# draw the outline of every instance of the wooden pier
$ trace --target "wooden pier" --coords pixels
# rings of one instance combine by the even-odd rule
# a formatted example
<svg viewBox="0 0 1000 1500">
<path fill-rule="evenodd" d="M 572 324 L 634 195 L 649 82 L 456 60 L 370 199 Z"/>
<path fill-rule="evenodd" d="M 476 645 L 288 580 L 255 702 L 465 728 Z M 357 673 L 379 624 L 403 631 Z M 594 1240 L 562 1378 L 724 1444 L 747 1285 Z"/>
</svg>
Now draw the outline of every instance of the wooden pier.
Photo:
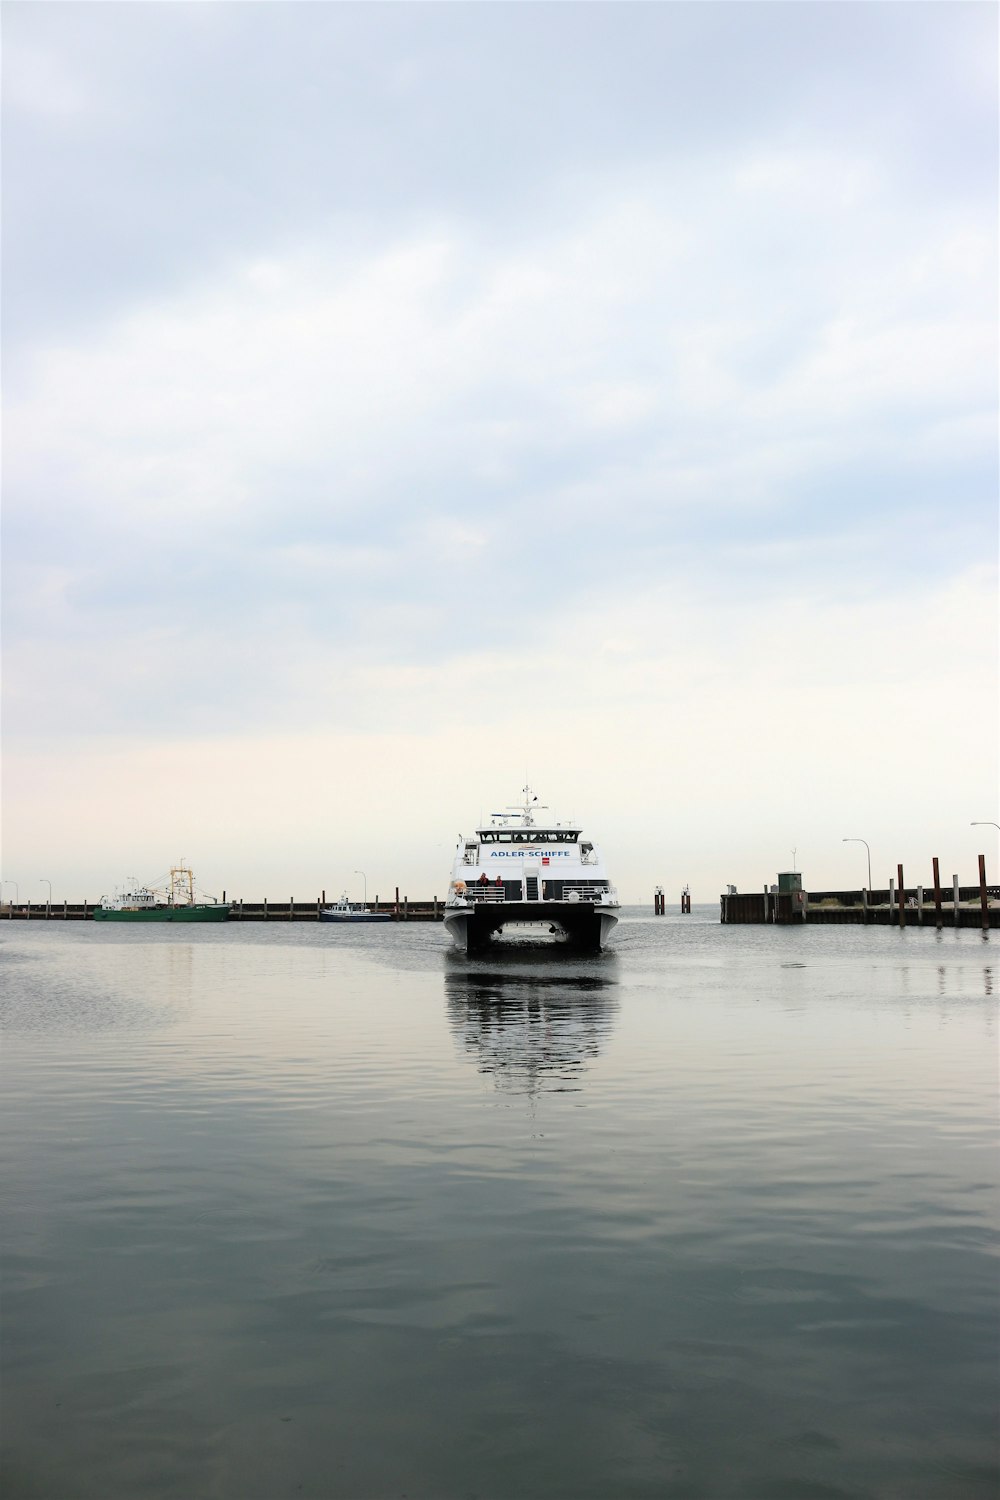
<svg viewBox="0 0 1000 1500">
<path fill-rule="evenodd" d="M 893 890 L 857 891 L 790 892 L 767 889 L 757 893 L 729 893 L 720 897 L 722 924 L 867 924 L 902 927 L 910 926 L 1000 928 L 1000 887 L 984 884 L 975 886 L 952 886 L 945 901 L 940 890 L 925 890 L 922 886 L 908 887 Z"/>
<path fill-rule="evenodd" d="M 228 902 L 230 908 L 228 921 L 317 922 L 320 909 L 329 904 L 324 894 L 311 900 L 297 900 L 291 897 L 283 901 L 263 900 L 247 901 L 241 899 Z M 59 902 L 16 903 L 0 905 L 0 920 L 92 920 L 95 903 L 86 901 L 81 903 Z M 387 914 L 395 921 L 443 921 L 443 904 L 436 898 L 415 901 L 402 896 L 398 901 L 370 903 L 367 910 Z"/>
</svg>

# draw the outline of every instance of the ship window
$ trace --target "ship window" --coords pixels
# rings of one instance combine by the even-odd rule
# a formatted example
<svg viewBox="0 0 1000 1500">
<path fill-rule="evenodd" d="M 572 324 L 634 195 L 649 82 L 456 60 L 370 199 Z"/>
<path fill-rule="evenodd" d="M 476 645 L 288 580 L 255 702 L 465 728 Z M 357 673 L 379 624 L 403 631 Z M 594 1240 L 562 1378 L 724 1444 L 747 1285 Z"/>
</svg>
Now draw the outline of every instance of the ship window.
<svg viewBox="0 0 1000 1500">
<path fill-rule="evenodd" d="M 528 830 L 479 830 L 479 839 L 484 844 L 566 844 L 575 844 L 580 836 L 580 830 L 566 829 L 530 829 Z"/>
</svg>

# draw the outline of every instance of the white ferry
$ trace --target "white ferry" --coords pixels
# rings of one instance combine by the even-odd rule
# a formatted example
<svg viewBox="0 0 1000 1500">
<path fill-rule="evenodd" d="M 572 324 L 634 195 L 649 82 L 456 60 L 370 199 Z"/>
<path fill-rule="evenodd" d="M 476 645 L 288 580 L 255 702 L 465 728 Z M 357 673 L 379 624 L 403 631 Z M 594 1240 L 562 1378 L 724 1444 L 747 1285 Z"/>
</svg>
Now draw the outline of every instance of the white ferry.
<svg viewBox="0 0 1000 1500">
<path fill-rule="evenodd" d="M 605 948 L 618 921 L 619 902 L 596 845 L 584 837 L 578 825 L 556 822 L 527 786 L 523 803 L 492 814 L 488 825 L 459 840 L 443 920 L 456 945 L 469 953 L 482 950 L 506 929 L 526 929 L 529 936 L 551 937 L 591 951 Z"/>
</svg>

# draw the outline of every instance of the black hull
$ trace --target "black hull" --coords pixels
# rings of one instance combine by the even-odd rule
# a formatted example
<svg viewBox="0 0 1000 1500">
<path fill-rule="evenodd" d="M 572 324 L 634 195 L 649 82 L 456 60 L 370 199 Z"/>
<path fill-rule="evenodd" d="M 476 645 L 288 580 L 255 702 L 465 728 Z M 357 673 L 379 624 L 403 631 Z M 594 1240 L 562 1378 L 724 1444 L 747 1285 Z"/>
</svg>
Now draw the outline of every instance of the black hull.
<svg viewBox="0 0 1000 1500">
<path fill-rule="evenodd" d="M 598 952 L 602 947 L 602 933 L 606 931 L 609 919 L 605 916 L 603 923 L 600 912 L 590 903 L 538 902 L 478 903 L 460 919 L 465 929 L 465 948 L 469 954 L 486 950 L 499 938 L 506 928 L 518 924 L 527 924 L 526 935 L 563 942 L 577 951 Z"/>
</svg>

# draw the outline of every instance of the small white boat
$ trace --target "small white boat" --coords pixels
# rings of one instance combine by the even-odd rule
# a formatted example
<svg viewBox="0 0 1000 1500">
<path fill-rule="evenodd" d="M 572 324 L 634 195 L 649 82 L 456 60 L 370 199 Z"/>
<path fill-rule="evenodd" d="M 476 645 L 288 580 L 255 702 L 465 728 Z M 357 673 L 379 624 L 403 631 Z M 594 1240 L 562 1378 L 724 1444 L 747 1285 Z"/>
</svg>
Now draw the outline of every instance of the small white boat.
<svg viewBox="0 0 1000 1500">
<path fill-rule="evenodd" d="M 617 924 L 620 906 L 616 890 L 611 885 L 598 848 L 583 835 L 579 825 L 555 821 L 527 786 L 522 804 L 491 815 L 491 822 L 458 843 L 444 916 L 445 926 L 457 946 L 470 953 L 487 947 L 505 929 L 528 929 L 527 936 L 555 939 L 592 952 L 605 948 Z"/>
<path fill-rule="evenodd" d="M 372 911 L 364 904 L 350 902 L 345 891 L 339 901 L 326 908 L 321 908 L 318 914 L 320 922 L 356 923 L 361 922 L 387 922 L 392 920 L 392 914 L 387 912 Z"/>
</svg>

